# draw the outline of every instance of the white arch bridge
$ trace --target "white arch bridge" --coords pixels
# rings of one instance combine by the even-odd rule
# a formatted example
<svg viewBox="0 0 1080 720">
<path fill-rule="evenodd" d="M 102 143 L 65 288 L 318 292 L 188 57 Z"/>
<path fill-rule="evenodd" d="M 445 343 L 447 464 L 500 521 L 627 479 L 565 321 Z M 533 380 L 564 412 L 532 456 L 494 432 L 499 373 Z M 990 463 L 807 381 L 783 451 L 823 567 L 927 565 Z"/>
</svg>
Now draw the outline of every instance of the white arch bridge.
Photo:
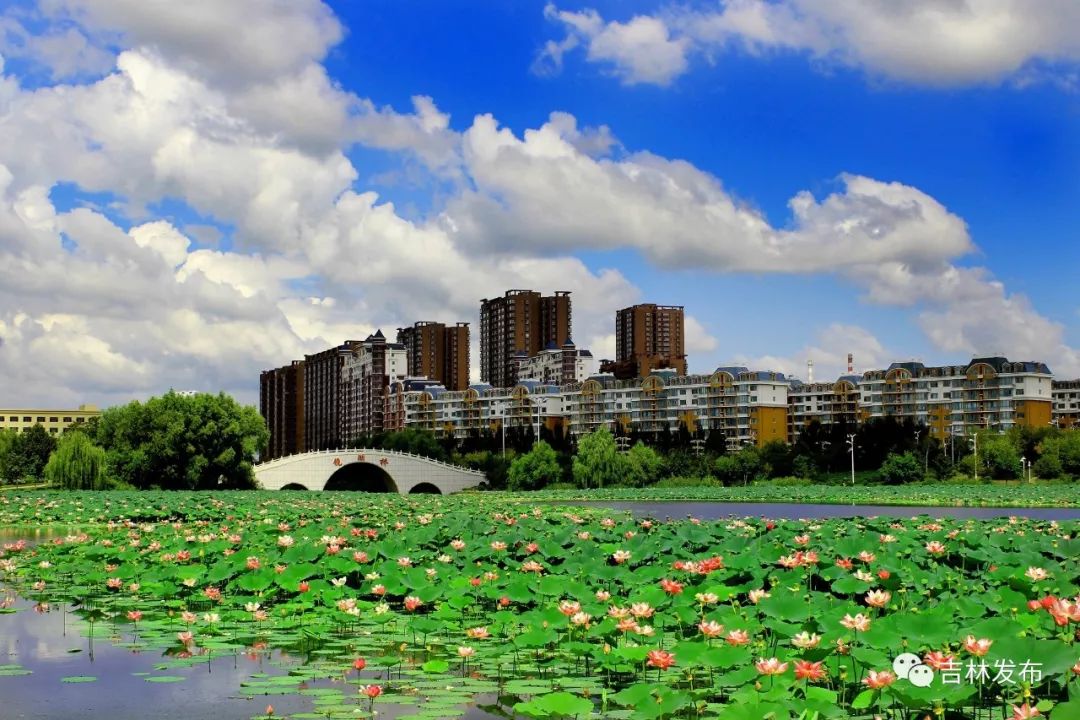
<svg viewBox="0 0 1080 720">
<path fill-rule="evenodd" d="M 357 490 L 373 492 L 450 494 L 479 486 L 485 479 L 484 473 L 466 469 L 418 455 L 388 450 L 364 449 L 315 451 L 278 458 L 255 466 L 254 471 L 257 483 L 264 489 L 273 490 L 289 489 L 304 490 Z"/>
</svg>

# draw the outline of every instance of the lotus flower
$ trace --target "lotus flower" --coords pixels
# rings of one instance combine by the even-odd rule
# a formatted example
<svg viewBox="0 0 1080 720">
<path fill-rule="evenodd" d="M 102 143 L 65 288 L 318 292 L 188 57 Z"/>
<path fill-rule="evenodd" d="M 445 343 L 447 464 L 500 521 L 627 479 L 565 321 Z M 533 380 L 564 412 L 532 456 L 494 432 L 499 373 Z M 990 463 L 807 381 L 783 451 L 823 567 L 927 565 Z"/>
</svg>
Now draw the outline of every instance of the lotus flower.
<svg viewBox="0 0 1080 720">
<path fill-rule="evenodd" d="M 880 689 L 888 686 L 895 682 L 897 678 L 895 674 L 888 670 L 882 671 L 870 671 L 867 676 L 863 681 L 870 689 Z"/>
<path fill-rule="evenodd" d="M 779 661 L 777 657 L 773 657 L 768 659 L 760 659 L 754 664 L 759 674 L 773 676 L 782 674 L 788 669 L 788 663 Z"/>
</svg>

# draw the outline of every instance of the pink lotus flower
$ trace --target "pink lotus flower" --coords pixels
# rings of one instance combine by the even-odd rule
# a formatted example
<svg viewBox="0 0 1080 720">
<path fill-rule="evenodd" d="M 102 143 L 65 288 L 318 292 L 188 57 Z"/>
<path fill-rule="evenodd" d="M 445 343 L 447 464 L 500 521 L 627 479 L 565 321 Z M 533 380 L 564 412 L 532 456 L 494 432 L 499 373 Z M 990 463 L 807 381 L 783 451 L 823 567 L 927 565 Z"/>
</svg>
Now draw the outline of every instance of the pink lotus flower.
<svg viewBox="0 0 1080 720">
<path fill-rule="evenodd" d="M 821 636 L 803 631 L 792 638 L 792 645 L 803 650 L 815 648 L 820 644 Z"/>
<path fill-rule="evenodd" d="M 1012 705 L 1011 707 L 1013 714 L 1011 720 L 1029 720 L 1033 718 L 1041 716 L 1041 712 L 1036 708 L 1031 706 L 1026 702 L 1021 706 Z"/>
<path fill-rule="evenodd" d="M 777 657 L 773 657 L 768 659 L 760 659 L 754 664 L 759 674 L 773 676 L 782 674 L 788 669 L 788 663 L 779 661 Z"/>
<path fill-rule="evenodd" d="M 410 611 L 414 611 L 422 605 L 423 605 L 423 601 L 419 598 L 415 596 L 407 596 L 404 600 L 404 606 L 406 610 Z"/>
<path fill-rule="evenodd" d="M 926 551 L 932 555 L 941 555 L 945 553 L 946 549 L 945 545 L 938 541 L 930 541 L 925 546 Z"/>
<path fill-rule="evenodd" d="M 383 693 L 380 685 L 367 685 L 361 689 L 361 693 L 370 699 L 373 700 Z"/>
<path fill-rule="evenodd" d="M 137 610 L 131 610 L 126 613 L 126 617 L 133 622 L 137 622 L 142 619 L 143 615 L 141 611 Z"/>
<path fill-rule="evenodd" d="M 810 682 L 816 682 L 825 679 L 826 672 L 821 661 L 816 662 L 812 662 L 804 660 L 795 660 L 795 676 L 797 680 L 806 680 Z"/>
<path fill-rule="evenodd" d="M 258 570 L 261 564 L 258 558 L 254 556 L 249 556 L 246 561 L 246 565 L 247 569 L 252 570 Z"/>
<path fill-rule="evenodd" d="M 740 646 L 747 645 L 750 641 L 749 634 L 744 630 L 732 630 L 726 635 L 725 640 L 730 646 Z"/>
<path fill-rule="evenodd" d="M 648 652 L 646 664 L 653 667 L 663 670 L 669 668 L 675 664 L 676 660 L 675 655 L 667 651 L 657 649 Z"/>
<path fill-rule="evenodd" d="M 362 657 L 358 657 L 353 661 L 352 668 L 359 672 L 366 668 L 366 659 Z"/>
<path fill-rule="evenodd" d="M 190 631 L 183 631 L 177 633 L 177 638 L 181 643 L 185 645 L 189 645 L 193 643 L 193 633 Z"/>
<path fill-rule="evenodd" d="M 479 627 L 471 628 L 466 630 L 466 635 L 471 639 L 484 639 L 489 637 L 489 632 L 487 626 L 481 626 Z"/>
<path fill-rule="evenodd" d="M 681 594 L 684 587 L 681 583 L 665 578 L 660 581 L 660 585 L 663 590 L 670 595 L 674 595 Z"/>
<path fill-rule="evenodd" d="M 985 638 L 977 639 L 972 635 L 968 635 L 965 639 L 964 644 L 964 649 L 971 654 L 980 657 L 986 655 L 994 641 Z"/>
<path fill-rule="evenodd" d="M 565 616 L 569 617 L 575 614 L 581 610 L 581 606 L 577 601 L 564 600 L 559 603 L 558 610 Z"/>
<path fill-rule="evenodd" d="M 475 653 L 475 649 L 470 646 L 459 646 L 457 649 L 457 653 L 459 657 L 466 659 L 472 657 Z"/>
<path fill-rule="evenodd" d="M 709 638 L 716 637 L 722 634 L 724 629 L 724 626 L 712 620 L 700 622 L 698 628 L 704 636 Z"/>
<path fill-rule="evenodd" d="M 881 689 L 890 685 L 895 682 L 897 678 L 895 674 L 888 670 L 882 671 L 870 671 L 867 676 L 863 681 L 870 689 Z"/>
<path fill-rule="evenodd" d="M 957 666 L 953 656 L 937 651 L 930 651 L 924 657 L 924 663 L 928 666 L 937 671 L 948 670 L 954 670 Z"/>
<path fill-rule="evenodd" d="M 869 617 L 861 613 L 857 613 L 853 618 L 849 613 L 845 615 L 841 622 L 844 627 L 859 632 L 865 632 L 869 629 L 871 621 Z"/>
<path fill-rule="evenodd" d="M 872 607 L 881 608 L 885 607 L 891 598 L 891 593 L 887 591 L 877 590 L 871 590 L 865 597 L 866 603 Z"/>
</svg>

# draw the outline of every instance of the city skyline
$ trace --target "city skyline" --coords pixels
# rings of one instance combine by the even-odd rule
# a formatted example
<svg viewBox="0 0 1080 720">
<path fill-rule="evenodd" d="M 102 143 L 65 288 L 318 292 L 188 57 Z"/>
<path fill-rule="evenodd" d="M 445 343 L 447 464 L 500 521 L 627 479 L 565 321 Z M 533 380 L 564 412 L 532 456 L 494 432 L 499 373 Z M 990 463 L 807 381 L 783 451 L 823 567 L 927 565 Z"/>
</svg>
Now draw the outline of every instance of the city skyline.
<svg viewBox="0 0 1080 720">
<path fill-rule="evenodd" d="M 499 6 L 439 5 L 418 13 L 398 4 L 198 2 L 152 9 L 134 0 L 17 0 L 0 13 L 0 385 L 8 407 L 108 406 L 179 387 L 230 394 L 256 405 L 258 373 L 344 342 L 424 321 L 471 323 L 470 380 L 480 380 L 479 301 L 518 287 L 573 293 L 573 341 L 599 358 L 615 358 L 615 311 L 649 302 L 683 305 L 689 373 L 735 364 L 803 377 L 812 358 L 818 380 L 840 377 L 852 352 L 858 373 L 908 359 L 944 366 L 997 355 L 1047 364 L 1057 379 L 1080 378 L 1080 306 L 1071 281 L 1080 265 L 1080 122 L 1080 45 L 1065 29 L 1080 25 L 1080 9 L 1050 2 L 967 5 L 777 2 L 523 2 Z"/>
</svg>

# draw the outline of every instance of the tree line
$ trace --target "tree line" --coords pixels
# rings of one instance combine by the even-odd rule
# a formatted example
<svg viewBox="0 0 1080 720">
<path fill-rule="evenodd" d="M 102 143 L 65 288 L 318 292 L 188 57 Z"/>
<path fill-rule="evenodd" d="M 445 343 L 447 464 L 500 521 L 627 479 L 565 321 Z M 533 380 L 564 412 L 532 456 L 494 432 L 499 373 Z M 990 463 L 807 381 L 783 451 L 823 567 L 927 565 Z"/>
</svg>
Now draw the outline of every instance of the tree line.
<svg viewBox="0 0 1080 720">
<path fill-rule="evenodd" d="M 782 441 L 731 448 L 723 433 L 681 427 L 676 432 L 638 432 L 631 426 L 617 426 L 614 432 L 604 427 L 576 439 L 564 432 L 543 427 L 537 439 L 532 427 L 508 429 L 505 438 L 497 431 L 477 431 L 464 438 L 414 428 L 354 438 L 352 446 L 391 449 L 418 454 L 484 471 L 493 488 L 532 489 L 561 485 L 578 487 L 704 485 L 738 485 L 764 481 L 784 482 L 843 483 L 851 482 L 851 439 L 854 444 L 856 483 L 902 484 L 927 480 L 1019 480 L 1026 474 L 1043 479 L 1080 479 L 1080 432 L 1053 428 L 1015 428 L 1005 433 L 980 431 L 977 441 L 960 436 L 942 442 L 924 425 L 888 417 L 874 418 L 857 425 L 809 423 L 793 444 Z"/>
<path fill-rule="evenodd" d="M 242 406 L 225 393 L 185 395 L 170 392 L 162 396 L 107 409 L 96 419 L 70 427 L 58 440 L 38 425 L 18 434 L 11 432 L 0 433 L 0 476 L 7 482 L 23 482 L 44 479 L 56 486 L 74 489 L 97 489 L 120 488 L 193 490 L 254 488 L 253 464 L 270 437 L 264 421 L 255 408 Z"/>
</svg>

